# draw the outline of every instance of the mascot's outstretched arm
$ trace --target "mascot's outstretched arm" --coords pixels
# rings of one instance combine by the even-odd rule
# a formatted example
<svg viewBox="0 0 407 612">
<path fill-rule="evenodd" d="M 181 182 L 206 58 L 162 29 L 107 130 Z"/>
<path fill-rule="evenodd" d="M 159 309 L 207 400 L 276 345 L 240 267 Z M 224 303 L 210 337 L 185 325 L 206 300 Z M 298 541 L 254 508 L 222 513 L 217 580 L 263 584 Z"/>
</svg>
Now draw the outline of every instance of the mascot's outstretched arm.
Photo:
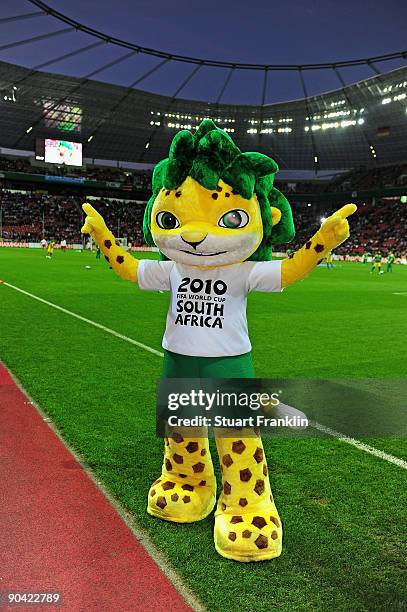
<svg viewBox="0 0 407 612">
<path fill-rule="evenodd" d="M 137 276 L 138 260 L 133 257 L 122 248 L 117 242 L 111 231 L 107 227 L 103 218 L 89 203 L 85 203 L 82 207 L 87 216 L 81 232 L 85 234 L 90 234 L 97 243 L 108 261 L 117 274 L 119 274 L 123 279 L 137 282 Z"/>
<path fill-rule="evenodd" d="M 347 217 L 353 214 L 357 209 L 356 204 L 347 204 L 326 219 L 316 234 L 300 249 L 296 252 L 292 258 L 283 260 L 282 265 L 282 286 L 286 287 L 304 278 L 317 266 L 330 250 L 334 249 L 349 237 L 349 226 Z"/>
</svg>

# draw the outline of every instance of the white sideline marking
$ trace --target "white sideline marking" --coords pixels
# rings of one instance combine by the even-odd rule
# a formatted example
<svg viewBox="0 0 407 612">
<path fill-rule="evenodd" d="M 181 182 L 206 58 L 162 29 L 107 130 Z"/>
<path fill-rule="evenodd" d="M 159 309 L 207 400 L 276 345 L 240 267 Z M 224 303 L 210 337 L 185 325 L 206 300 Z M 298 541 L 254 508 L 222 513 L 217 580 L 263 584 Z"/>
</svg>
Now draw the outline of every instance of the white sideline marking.
<svg viewBox="0 0 407 612">
<path fill-rule="evenodd" d="M 361 450 L 398 466 L 404 469 L 407 469 L 407 461 L 401 459 L 370 446 L 355 439 L 347 436 L 339 432 L 321 424 L 320 423 L 311 421 L 310 426 L 341 441 L 351 445 Z"/>
<path fill-rule="evenodd" d="M 164 357 L 163 353 L 131 338 L 117 332 L 109 328 L 66 309 L 24 290 L 4 281 L 2 284 L 38 301 L 91 325 L 118 338 L 128 342 L 160 357 Z M 358 449 L 389 462 L 402 468 L 407 470 L 407 462 L 401 459 L 349 437 L 339 432 L 317 422 L 311 421 L 310 426 L 326 434 L 336 438 L 340 441 L 351 445 Z"/>
<path fill-rule="evenodd" d="M 158 356 L 163 357 L 163 353 L 135 340 L 87 318 L 77 314 L 42 298 L 6 282 L 3 282 L 4 285 L 15 290 L 36 300 L 80 320 L 104 331 L 118 338 L 126 341 Z"/>
<path fill-rule="evenodd" d="M 397 295 L 407 296 L 407 292 L 395 292 L 392 294 Z"/>
</svg>

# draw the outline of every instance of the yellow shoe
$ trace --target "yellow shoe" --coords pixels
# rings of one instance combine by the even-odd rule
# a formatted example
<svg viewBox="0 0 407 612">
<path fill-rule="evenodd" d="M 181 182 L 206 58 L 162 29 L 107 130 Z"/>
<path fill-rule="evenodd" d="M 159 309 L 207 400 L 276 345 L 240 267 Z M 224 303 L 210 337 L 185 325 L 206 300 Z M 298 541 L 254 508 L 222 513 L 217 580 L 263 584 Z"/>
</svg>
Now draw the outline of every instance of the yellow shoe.
<svg viewBox="0 0 407 612">
<path fill-rule="evenodd" d="M 282 525 L 271 492 L 262 442 L 259 437 L 237 439 L 225 438 L 216 440 L 221 464 L 223 490 L 218 502 L 215 521 L 214 538 L 216 551 L 224 557 L 243 562 L 268 560 L 280 556 L 282 549 Z"/>
<path fill-rule="evenodd" d="M 164 459 L 161 477 L 155 481 L 149 491 L 147 512 L 151 515 L 171 522 L 186 523 L 202 520 L 213 510 L 216 500 L 216 484 L 210 452 L 207 438 L 184 438 L 179 434 L 165 440 Z"/>
<path fill-rule="evenodd" d="M 220 555 L 229 559 L 245 562 L 268 560 L 280 556 L 282 549 L 282 532 L 281 523 L 275 505 L 273 510 L 267 514 L 263 511 L 246 513 L 237 510 L 237 514 L 227 514 L 220 512 L 216 514 L 214 536 L 216 550 Z"/>
</svg>

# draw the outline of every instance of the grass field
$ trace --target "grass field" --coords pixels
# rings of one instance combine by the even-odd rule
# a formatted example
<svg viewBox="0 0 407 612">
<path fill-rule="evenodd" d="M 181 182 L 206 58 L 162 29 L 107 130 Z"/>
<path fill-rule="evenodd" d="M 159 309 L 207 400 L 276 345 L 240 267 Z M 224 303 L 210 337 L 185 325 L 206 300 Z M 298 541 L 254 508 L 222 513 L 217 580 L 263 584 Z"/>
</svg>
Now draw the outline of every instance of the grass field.
<svg viewBox="0 0 407 612">
<path fill-rule="evenodd" d="M 64 436 L 104 482 L 111 492 L 135 517 L 201 601 L 212 611 L 321 610 L 406 610 L 405 548 L 406 471 L 333 438 L 301 440 L 283 439 L 265 440 L 272 487 L 285 529 L 284 554 L 275 561 L 256 564 L 240 564 L 220 558 L 213 549 L 213 516 L 193 525 L 173 525 L 149 517 L 145 511 L 147 490 L 161 470 L 162 441 L 155 437 L 155 384 L 161 369 L 160 357 L 0 284 L 0 356 L 32 396 L 52 418 Z M 396 265 L 392 275 L 370 276 L 368 264 L 340 264 L 333 270 L 318 268 L 308 280 L 279 294 L 256 294 L 249 297 L 248 311 L 256 372 L 259 377 L 349 377 L 361 378 L 406 377 L 407 269 Z M 96 261 L 91 253 L 56 253 L 50 262 L 43 252 L 20 249 L 0 249 L 0 279 L 160 351 L 168 297 L 157 292 L 141 292 L 138 288 L 117 278 L 104 261 Z M 406 443 L 399 439 L 368 440 L 369 444 L 397 457 L 406 457 Z"/>
</svg>

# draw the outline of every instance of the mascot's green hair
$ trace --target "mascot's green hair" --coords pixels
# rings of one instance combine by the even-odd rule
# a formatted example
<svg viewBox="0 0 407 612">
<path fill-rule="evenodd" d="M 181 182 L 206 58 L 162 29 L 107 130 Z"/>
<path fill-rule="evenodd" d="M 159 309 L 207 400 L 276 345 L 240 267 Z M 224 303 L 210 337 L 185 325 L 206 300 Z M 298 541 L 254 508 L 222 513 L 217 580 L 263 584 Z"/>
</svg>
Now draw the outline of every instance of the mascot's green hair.
<svg viewBox="0 0 407 612">
<path fill-rule="evenodd" d="M 153 247 L 154 243 L 151 233 L 151 215 L 153 204 L 161 188 L 172 190 L 178 188 L 189 175 L 208 190 L 215 190 L 220 178 L 244 198 L 249 199 L 256 194 L 260 207 L 263 226 L 263 240 L 255 252 L 250 256 L 249 260 L 262 261 L 271 260 L 271 244 L 291 241 L 295 234 L 294 226 L 290 204 L 282 193 L 273 186 L 274 176 L 278 169 L 276 162 L 268 156 L 255 152 L 242 153 L 227 133 L 217 127 L 212 120 L 207 119 L 202 122 L 194 135 L 185 129 L 175 135 L 170 148 L 169 157 L 158 163 L 155 168 L 152 182 L 153 194 L 146 206 L 143 224 L 144 237 L 147 244 Z M 278 208 L 282 213 L 280 222 L 273 228 L 270 206 Z"/>
</svg>

